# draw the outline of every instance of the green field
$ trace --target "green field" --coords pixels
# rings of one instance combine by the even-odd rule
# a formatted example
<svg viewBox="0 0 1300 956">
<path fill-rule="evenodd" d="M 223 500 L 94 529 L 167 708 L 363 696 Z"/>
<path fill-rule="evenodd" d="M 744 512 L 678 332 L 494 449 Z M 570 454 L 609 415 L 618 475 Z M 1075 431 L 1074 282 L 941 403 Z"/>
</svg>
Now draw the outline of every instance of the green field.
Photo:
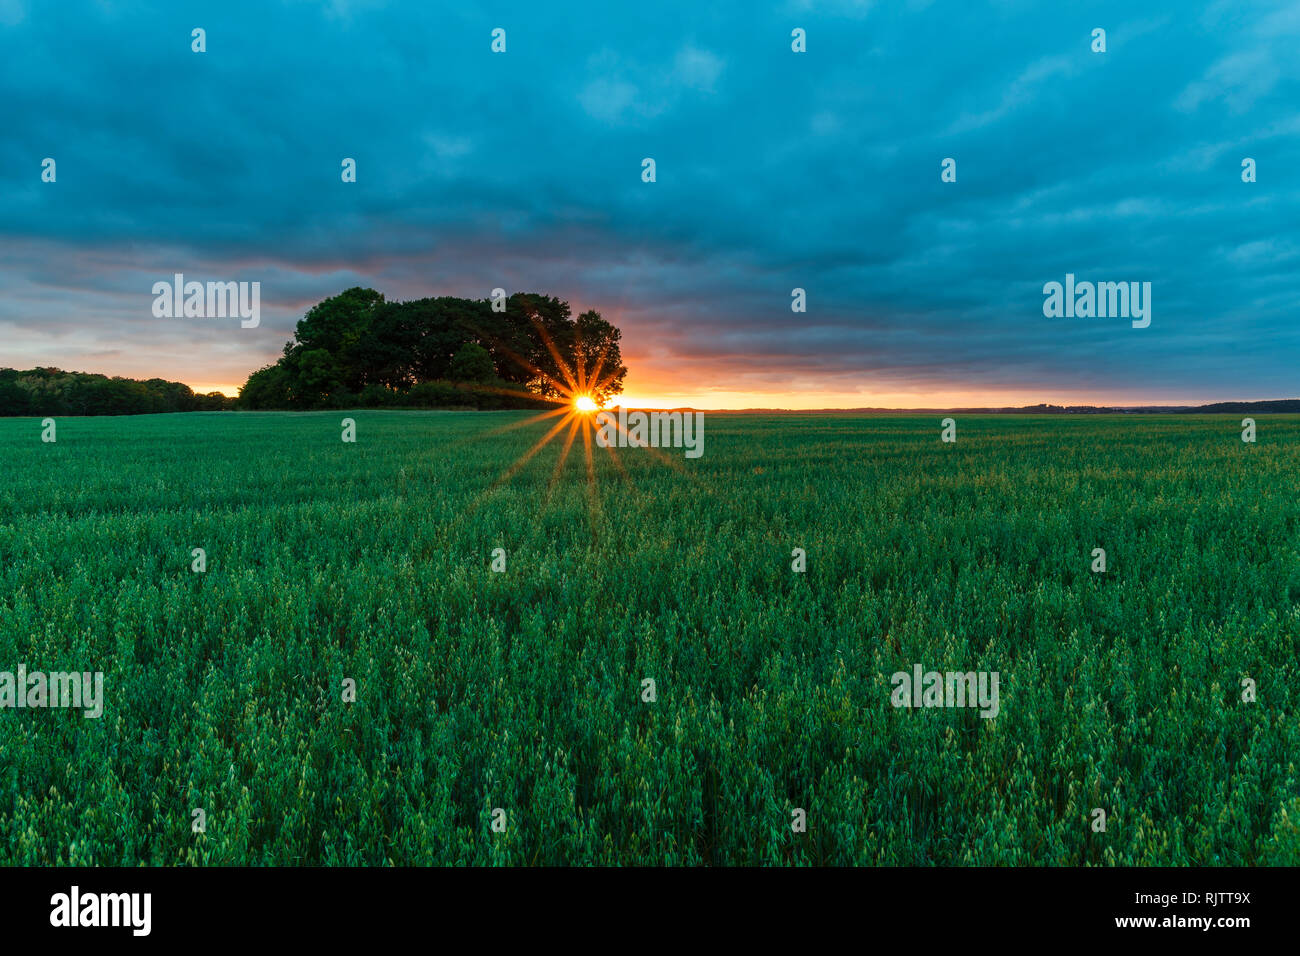
<svg viewBox="0 0 1300 956">
<path fill-rule="evenodd" d="M 58 419 L 57 444 L 42 443 L 37 419 L 0 419 L 0 671 L 104 671 L 104 716 L 53 708 L 0 710 L 0 863 L 13 864 L 1300 864 L 1300 417 L 1259 416 L 1259 442 L 1241 442 L 1240 416 L 958 417 L 958 443 L 941 444 L 939 418 L 706 414 L 705 456 L 591 448 L 591 472 L 581 436 L 561 464 L 564 434 L 524 460 L 548 425 L 500 430 L 530 413 L 242 413 Z M 994 720 L 968 708 L 895 709 L 889 676 L 920 662 L 926 669 L 998 671 L 1001 709 Z M 357 443 L 339 440 L 343 415 L 357 419 Z M 791 571 L 793 548 L 807 550 L 807 573 Z M 207 571 L 190 570 L 194 547 L 206 549 Z M 1107 551 L 1106 573 L 1090 570 L 1095 547 Z M 807 811 L 807 832 L 791 831 L 793 809 Z M 491 570 L 493 548 L 506 549 L 506 571 Z M 1257 682 L 1257 701 L 1242 701 L 1245 677 Z M 1093 809 L 1106 811 L 1106 831 L 1093 831 Z M 655 702 L 642 701 L 644 678 L 655 680 Z M 343 701 L 344 679 L 356 681 L 356 702 Z"/>
</svg>

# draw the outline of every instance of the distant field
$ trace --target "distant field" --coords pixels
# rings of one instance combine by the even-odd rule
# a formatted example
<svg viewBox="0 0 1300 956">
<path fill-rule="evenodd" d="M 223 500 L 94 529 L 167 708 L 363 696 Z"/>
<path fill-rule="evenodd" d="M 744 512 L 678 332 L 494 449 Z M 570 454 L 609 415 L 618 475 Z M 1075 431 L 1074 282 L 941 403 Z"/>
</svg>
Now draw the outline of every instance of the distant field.
<svg viewBox="0 0 1300 956">
<path fill-rule="evenodd" d="M 1300 864 L 1300 416 L 1258 416 L 1258 443 L 1241 442 L 1240 416 L 958 417 L 958 443 L 941 444 L 939 418 L 706 414 L 704 455 L 590 447 L 578 436 L 558 471 L 565 433 L 522 462 L 549 424 L 496 432 L 530 413 L 362 412 L 59 418 L 56 444 L 42 444 L 38 419 L 0 419 L 0 671 L 104 671 L 104 716 L 93 720 L 67 709 L 0 709 L 0 864 L 775 863 L 824 864 Z M 891 705 L 891 673 L 928 669 L 999 672 L 1001 705 L 994 720 L 969 708 L 899 709 Z M 357 420 L 357 443 L 339 440 L 343 416 Z M 792 572 L 792 549 L 806 549 L 807 573 Z M 206 573 L 190 570 L 194 547 L 206 549 Z M 807 833 L 791 831 L 793 809 L 807 811 Z M 1257 702 L 1242 702 L 1242 678 L 1256 681 Z M 506 571 L 492 572 L 493 548 L 506 549 Z M 1096 547 L 1107 553 L 1105 574 L 1090 570 Z M 642 701 L 643 679 L 654 679 L 657 700 Z M 343 701 L 344 679 L 356 681 L 356 702 Z M 1093 831 L 1094 808 L 1106 811 L 1106 831 Z"/>
</svg>

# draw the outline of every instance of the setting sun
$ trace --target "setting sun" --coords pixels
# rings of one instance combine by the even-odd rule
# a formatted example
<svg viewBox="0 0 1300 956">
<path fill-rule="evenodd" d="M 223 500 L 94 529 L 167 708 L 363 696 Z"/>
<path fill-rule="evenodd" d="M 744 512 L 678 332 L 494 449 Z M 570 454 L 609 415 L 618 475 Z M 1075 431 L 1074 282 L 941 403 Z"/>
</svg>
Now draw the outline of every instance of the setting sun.
<svg viewBox="0 0 1300 956">
<path fill-rule="evenodd" d="M 576 409 L 581 412 L 588 413 L 596 411 L 598 407 L 596 402 L 589 395 L 582 395 L 577 397 L 574 403 Z"/>
</svg>

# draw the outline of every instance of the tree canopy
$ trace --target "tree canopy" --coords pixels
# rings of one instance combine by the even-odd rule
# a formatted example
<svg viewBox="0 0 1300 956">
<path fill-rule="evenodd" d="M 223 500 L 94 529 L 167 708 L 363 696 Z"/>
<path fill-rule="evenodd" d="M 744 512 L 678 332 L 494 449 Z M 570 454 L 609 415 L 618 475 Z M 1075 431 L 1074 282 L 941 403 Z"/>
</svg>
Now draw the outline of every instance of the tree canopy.
<svg viewBox="0 0 1300 956">
<path fill-rule="evenodd" d="M 43 367 L 28 370 L 0 369 L 0 416 L 117 415 L 228 410 L 235 401 L 217 392 L 199 395 L 182 383 L 153 379 L 145 381 Z"/>
<path fill-rule="evenodd" d="M 503 312 L 493 309 L 492 301 L 442 297 L 396 302 L 371 289 L 354 287 L 314 305 L 297 324 L 294 339 L 286 344 L 280 360 L 252 374 L 240 393 L 240 406 L 253 409 L 346 407 L 352 405 L 402 405 L 489 408 L 532 407 L 549 400 L 587 393 L 600 404 L 620 393 L 627 369 L 622 365 L 619 330 L 592 310 L 573 317 L 568 303 L 546 295 L 518 293 L 505 300 Z"/>
</svg>

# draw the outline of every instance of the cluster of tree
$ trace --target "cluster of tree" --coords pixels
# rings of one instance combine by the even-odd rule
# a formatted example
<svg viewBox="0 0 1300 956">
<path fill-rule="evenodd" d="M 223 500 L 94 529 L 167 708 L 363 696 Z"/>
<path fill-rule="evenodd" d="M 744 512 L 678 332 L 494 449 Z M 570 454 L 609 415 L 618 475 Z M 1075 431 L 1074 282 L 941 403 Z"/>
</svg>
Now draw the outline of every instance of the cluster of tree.
<svg viewBox="0 0 1300 956">
<path fill-rule="evenodd" d="M 253 409 L 345 408 L 358 406 L 507 408 L 536 407 L 545 399 L 587 394 L 600 403 L 621 392 L 626 369 L 621 359 L 619 330 L 593 310 L 572 317 L 567 302 L 543 295 L 519 293 L 496 301 L 441 297 L 391 303 L 375 290 L 355 287 L 313 306 L 297 325 L 294 339 L 286 344 L 280 360 L 253 373 L 240 391 L 239 407 Z"/>
<path fill-rule="evenodd" d="M 234 400 L 216 391 L 200 396 L 182 383 L 153 379 L 144 381 L 50 368 L 24 370 L 0 369 L 0 416 L 117 415 L 226 410 L 234 408 Z"/>
</svg>

